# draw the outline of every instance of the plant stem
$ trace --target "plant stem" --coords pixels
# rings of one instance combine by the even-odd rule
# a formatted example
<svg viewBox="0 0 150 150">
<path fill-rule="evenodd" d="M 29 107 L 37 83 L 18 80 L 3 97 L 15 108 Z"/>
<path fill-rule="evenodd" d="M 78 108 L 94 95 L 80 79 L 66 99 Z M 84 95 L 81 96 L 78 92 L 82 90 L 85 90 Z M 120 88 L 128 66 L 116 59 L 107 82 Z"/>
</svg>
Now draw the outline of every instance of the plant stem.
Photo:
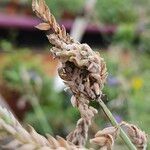
<svg viewBox="0 0 150 150">
<path fill-rule="evenodd" d="M 120 130 L 120 136 L 125 143 L 126 143 L 127 147 L 131 150 L 138 150 L 136 148 L 129 138 L 126 134 L 121 128 L 119 125 L 110 111 L 101 99 L 98 99 L 98 101 L 103 110 L 109 119 L 112 125 L 114 126 L 118 126 Z"/>
<path fill-rule="evenodd" d="M 33 96 L 31 102 L 31 104 L 38 119 L 44 133 L 50 133 L 52 136 L 53 132 L 52 129 L 49 125 L 47 118 L 46 118 L 44 113 L 40 105 L 36 96 Z"/>
</svg>

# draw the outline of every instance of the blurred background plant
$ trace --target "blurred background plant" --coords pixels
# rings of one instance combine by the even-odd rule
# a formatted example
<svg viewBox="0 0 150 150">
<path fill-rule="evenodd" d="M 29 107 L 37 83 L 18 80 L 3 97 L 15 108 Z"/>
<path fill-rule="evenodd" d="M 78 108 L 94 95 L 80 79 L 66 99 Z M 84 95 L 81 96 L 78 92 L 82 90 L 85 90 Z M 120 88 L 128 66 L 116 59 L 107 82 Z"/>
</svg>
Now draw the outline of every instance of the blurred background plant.
<svg viewBox="0 0 150 150">
<path fill-rule="evenodd" d="M 121 0 L 123 1 L 115 0 L 99 0 L 101 1 L 97 1 L 96 10 L 98 16 L 100 21 L 104 23 L 114 24 L 118 24 L 117 25 L 121 23 L 134 23 L 138 18 L 134 7 L 133 6 L 133 2 L 130 0 Z"/>
<path fill-rule="evenodd" d="M 6 99 L 9 104 L 12 105 L 14 111 L 19 118 L 24 121 L 29 123 L 35 127 L 40 133 L 45 133 L 49 132 L 52 134 L 53 132 L 56 133 L 66 134 L 70 124 L 70 129 L 73 125 L 73 124 L 78 116 L 78 112 L 71 107 L 69 107 L 69 100 L 70 96 L 65 94 L 64 92 L 58 92 L 54 90 L 53 85 L 53 79 L 44 73 L 42 65 L 41 56 L 35 57 L 31 52 L 27 51 L 22 51 L 17 53 L 8 54 L 4 56 L 3 65 L 1 65 L 1 84 L 0 89 L 1 93 Z M 16 93 L 11 97 L 6 96 L 12 94 L 9 92 Z M 56 118 L 56 116 L 57 115 L 60 117 Z M 20 115 L 20 111 L 22 112 Z M 64 122 L 61 121 L 64 120 Z"/>
<path fill-rule="evenodd" d="M 58 91 L 54 89 L 54 80 L 58 66 L 57 60 L 53 60 L 48 52 L 48 42 L 42 32 L 35 30 L 33 26 L 38 24 L 39 20 L 33 16 L 31 8 L 31 1 L 27 0 L 2 0 L 0 3 L 0 54 L 0 94 L 11 107 L 17 117 L 23 122 L 31 124 L 37 131 L 43 134 L 49 132 L 58 135 L 65 136 L 69 131 L 75 127 L 75 123 L 79 117 L 78 111 L 74 108 L 70 107 L 71 105 L 69 101 L 71 94 L 63 91 Z M 147 133 L 150 134 L 150 127 L 149 129 L 150 120 L 149 116 L 150 112 L 150 91 L 150 62 L 149 64 L 150 56 L 150 13 L 149 8 L 150 0 L 121 0 L 97 0 L 93 15 L 85 33 L 82 39 L 82 42 L 87 42 L 91 47 L 100 52 L 106 61 L 109 74 L 106 84 L 103 91 L 104 94 L 103 99 L 104 101 L 112 111 L 118 122 L 125 120 L 137 125 Z M 84 1 L 78 0 L 61 0 L 53 1 L 47 0 L 47 2 L 52 11 L 59 21 L 65 25 L 68 31 L 70 31 L 75 18 L 83 15 Z M 96 124 L 92 125 L 90 132 L 92 136 L 100 128 L 110 125 L 101 111 L 96 117 Z M 99 107 L 94 102 L 95 107 Z"/>
</svg>

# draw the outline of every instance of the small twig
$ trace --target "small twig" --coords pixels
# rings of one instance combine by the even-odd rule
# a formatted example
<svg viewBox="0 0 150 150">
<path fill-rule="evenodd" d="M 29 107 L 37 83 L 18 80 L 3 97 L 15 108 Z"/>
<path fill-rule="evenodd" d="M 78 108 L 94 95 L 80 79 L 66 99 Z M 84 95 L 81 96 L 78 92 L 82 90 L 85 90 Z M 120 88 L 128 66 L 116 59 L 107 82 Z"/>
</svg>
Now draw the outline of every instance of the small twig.
<svg viewBox="0 0 150 150">
<path fill-rule="evenodd" d="M 120 136 L 125 143 L 126 143 L 127 147 L 131 150 L 138 150 L 136 148 L 131 141 L 124 131 L 123 131 L 119 125 L 110 111 L 101 99 L 96 100 L 98 101 L 104 112 L 110 121 L 113 126 L 118 126 L 118 127 L 120 130 Z"/>
</svg>

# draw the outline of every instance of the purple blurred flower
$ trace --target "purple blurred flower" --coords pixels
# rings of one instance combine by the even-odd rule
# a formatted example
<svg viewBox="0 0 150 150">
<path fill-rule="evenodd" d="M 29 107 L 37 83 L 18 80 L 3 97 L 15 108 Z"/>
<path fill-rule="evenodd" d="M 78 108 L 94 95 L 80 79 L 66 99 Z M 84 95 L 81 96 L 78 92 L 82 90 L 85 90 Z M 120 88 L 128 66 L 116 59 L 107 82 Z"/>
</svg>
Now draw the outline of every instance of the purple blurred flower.
<svg viewBox="0 0 150 150">
<path fill-rule="evenodd" d="M 122 117 L 116 114 L 114 114 L 114 116 L 117 122 L 120 123 L 122 122 Z"/>
<path fill-rule="evenodd" d="M 108 76 L 108 80 L 107 78 L 108 85 L 112 86 L 116 86 L 120 83 L 118 79 L 116 78 L 118 77 L 112 76 Z"/>
<path fill-rule="evenodd" d="M 113 114 L 114 117 L 118 124 L 119 124 L 123 121 L 121 116 L 117 115 L 118 114 Z M 106 123 L 106 125 L 104 126 L 109 127 L 113 125 L 110 123 Z"/>
</svg>

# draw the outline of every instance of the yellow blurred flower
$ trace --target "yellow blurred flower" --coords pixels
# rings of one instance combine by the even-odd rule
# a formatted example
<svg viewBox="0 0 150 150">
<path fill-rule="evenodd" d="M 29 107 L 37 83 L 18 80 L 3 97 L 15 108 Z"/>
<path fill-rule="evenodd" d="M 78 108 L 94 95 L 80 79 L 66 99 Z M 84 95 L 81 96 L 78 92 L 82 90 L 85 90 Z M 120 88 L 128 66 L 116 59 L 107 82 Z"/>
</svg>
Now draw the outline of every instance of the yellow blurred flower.
<svg viewBox="0 0 150 150">
<path fill-rule="evenodd" d="M 136 90 L 138 90 L 142 88 L 143 84 L 143 79 L 139 77 L 135 77 L 132 79 L 132 83 L 130 84 L 132 84 L 132 88 Z"/>
</svg>

